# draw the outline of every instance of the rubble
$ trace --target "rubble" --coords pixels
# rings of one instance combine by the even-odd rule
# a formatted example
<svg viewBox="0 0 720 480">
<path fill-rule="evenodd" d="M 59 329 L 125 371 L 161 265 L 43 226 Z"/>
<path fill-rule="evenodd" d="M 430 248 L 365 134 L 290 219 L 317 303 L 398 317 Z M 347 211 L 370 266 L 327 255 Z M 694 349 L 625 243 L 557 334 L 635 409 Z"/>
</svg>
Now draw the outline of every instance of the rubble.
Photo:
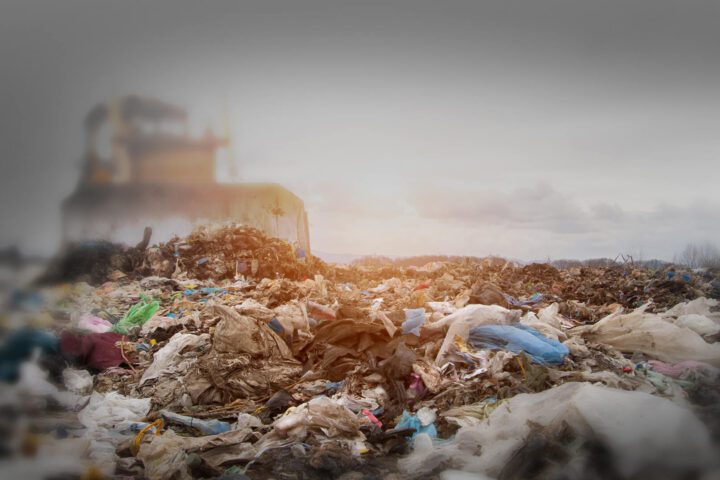
<svg viewBox="0 0 720 480">
<path fill-rule="evenodd" d="M 56 473 L 100 472 L 138 478 L 363 478 L 372 476 L 390 478 L 551 478 L 643 478 L 661 473 L 668 479 L 718 471 L 720 383 L 720 310 L 713 296 L 715 279 L 669 270 L 649 270 L 627 265 L 562 269 L 543 264 L 521 265 L 497 259 L 437 262 L 421 267 L 327 265 L 310 257 L 298 258 L 290 245 L 245 227 L 226 225 L 195 230 L 189 237 L 133 251 L 133 261 L 94 267 L 86 282 L 40 288 L 42 314 L 54 320 L 44 331 L 17 331 L 8 336 L 21 349 L 2 346 L 0 367 L 8 387 L 0 399 L 7 408 L 30 416 L 29 424 L 15 425 L 21 437 L 40 431 L 54 442 L 62 434 L 89 443 L 71 470 Z M 18 310 L 30 320 L 39 312 Z"/>
</svg>

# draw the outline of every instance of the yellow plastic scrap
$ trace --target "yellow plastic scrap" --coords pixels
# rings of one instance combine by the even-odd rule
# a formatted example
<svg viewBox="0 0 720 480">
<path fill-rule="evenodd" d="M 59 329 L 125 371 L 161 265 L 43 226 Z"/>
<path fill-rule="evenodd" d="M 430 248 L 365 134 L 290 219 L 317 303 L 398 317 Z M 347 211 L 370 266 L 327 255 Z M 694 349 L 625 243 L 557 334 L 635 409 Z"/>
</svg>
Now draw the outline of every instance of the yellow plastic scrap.
<svg viewBox="0 0 720 480">
<path fill-rule="evenodd" d="M 527 373 L 524 366 L 522 361 L 521 361 L 520 357 L 516 357 L 517 362 L 520 368 L 523 375 L 523 377 L 527 377 Z"/>
<path fill-rule="evenodd" d="M 139 451 L 140 444 L 142 441 L 147 431 L 155 427 L 155 435 L 159 436 L 164 425 L 163 419 L 161 418 L 141 429 L 136 436 L 133 443 L 135 454 Z"/>
<path fill-rule="evenodd" d="M 99 468 L 93 465 L 91 465 L 80 477 L 81 480 L 102 480 L 106 478 Z"/>
<path fill-rule="evenodd" d="M 411 297 L 411 301 L 412 305 L 416 308 L 420 308 L 424 307 L 425 303 L 428 301 L 424 290 L 420 290 L 412 292 Z"/>
<path fill-rule="evenodd" d="M 461 337 L 455 334 L 454 339 L 454 343 L 457 348 L 460 352 L 467 353 L 474 353 L 474 350 L 470 349 L 467 344 L 465 340 Z"/>
<path fill-rule="evenodd" d="M 368 453 L 370 451 L 365 443 L 365 442 L 360 441 L 356 441 L 353 446 L 354 452 L 360 455 Z"/>
</svg>

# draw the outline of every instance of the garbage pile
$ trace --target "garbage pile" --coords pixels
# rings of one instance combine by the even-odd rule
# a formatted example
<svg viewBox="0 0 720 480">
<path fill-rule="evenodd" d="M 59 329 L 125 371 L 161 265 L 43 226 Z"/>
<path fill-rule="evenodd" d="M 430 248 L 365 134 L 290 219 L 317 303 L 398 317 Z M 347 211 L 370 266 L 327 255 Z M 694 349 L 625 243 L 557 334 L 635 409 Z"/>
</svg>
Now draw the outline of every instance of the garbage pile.
<svg viewBox="0 0 720 480">
<path fill-rule="evenodd" d="M 295 249 L 284 241 L 268 236 L 260 230 L 251 227 L 235 224 L 222 224 L 213 226 L 203 225 L 195 228 L 190 235 L 184 238 L 176 237 L 147 251 L 145 263 L 141 271 L 145 275 L 153 275 L 177 278 L 178 276 L 203 280 L 211 279 L 215 280 L 232 279 L 242 275 L 257 278 L 275 278 L 279 276 L 296 280 L 305 278 L 313 271 L 321 267 L 322 262 L 314 257 L 299 257 Z"/>
<path fill-rule="evenodd" d="M 109 280 L 118 280 L 124 277 L 138 279 L 153 275 L 171 278 L 190 278 L 202 280 L 220 280 L 237 278 L 241 276 L 253 278 L 273 278 L 282 277 L 296 280 L 305 278 L 315 272 L 321 273 L 325 267 L 322 261 L 279 239 L 269 236 L 260 230 L 241 224 L 223 223 L 211 225 L 199 225 L 186 237 L 175 237 L 168 241 L 148 248 L 152 229 L 146 229 L 144 239 L 134 247 L 102 241 L 95 241 L 69 245 L 53 262 L 41 281 L 45 283 L 84 281 L 92 285 L 99 285 Z"/>
<path fill-rule="evenodd" d="M 190 237 L 147 248 L 136 268 L 94 287 L 82 282 L 43 288 L 34 303 L 22 303 L 6 314 L 6 325 L 33 324 L 35 329 L 9 328 L 0 352 L 3 447 L 0 468 L 13 476 L 107 476 L 159 479 L 222 478 L 346 478 L 536 479 L 553 478 L 693 478 L 720 473 L 720 304 L 710 296 L 712 279 L 681 271 L 650 271 L 627 266 L 559 270 L 546 264 L 520 265 L 500 260 L 432 263 L 419 268 L 348 267 L 301 261 L 291 246 L 246 228 L 197 229 Z"/>
<path fill-rule="evenodd" d="M 559 269 L 549 264 L 522 265 L 495 257 L 491 257 L 480 261 L 433 262 L 421 267 L 399 268 L 391 265 L 337 267 L 321 272 L 336 282 L 361 283 L 368 280 L 379 282 L 391 278 L 426 280 L 433 296 L 443 295 L 457 297 L 462 293 L 469 295 L 469 303 L 495 304 L 507 307 L 527 307 L 540 300 L 560 303 L 562 314 L 588 321 L 596 321 L 610 311 L 605 307 L 618 304 L 628 308 L 636 308 L 651 301 L 650 310 L 665 310 L 680 302 L 704 296 L 720 298 L 719 282 L 720 273 L 696 272 L 674 266 L 659 270 L 642 268 L 620 263 L 611 266 Z"/>
</svg>

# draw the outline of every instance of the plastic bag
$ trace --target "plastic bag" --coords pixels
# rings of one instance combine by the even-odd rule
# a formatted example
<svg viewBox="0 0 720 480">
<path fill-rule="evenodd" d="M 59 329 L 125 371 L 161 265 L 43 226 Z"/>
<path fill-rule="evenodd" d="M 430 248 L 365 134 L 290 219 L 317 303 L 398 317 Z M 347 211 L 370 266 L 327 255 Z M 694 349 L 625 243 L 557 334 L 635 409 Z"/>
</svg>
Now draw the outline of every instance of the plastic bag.
<svg viewBox="0 0 720 480">
<path fill-rule="evenodd" d="M 36 352 L 30 360 L 23 363 L 18 367 L 18 381 L 14 384 L 0 384 L 0 403 L 3 407 L 12 406 L 16 407 L 20 406 L 39 409 L 46 408 L 48 399 L 52 399 L 57 403 L 70 410 L 76 410 L 83 401 L 82 397 L 70 392 L 59 390 L 57 386 L 49 381 L 49 373 L 38 364 L 39 356 Z"/>
<path fill-rule="evenodd" d="M 170 333 L 181 329 L 189 324 L 194 324 L 196 328 L 200 326 L 199 318 L 194 311 L 195 315 L 190 315 L 179 318 L 168 316 L 161 316 L 155 315 L 143 325 L 140 334 L 141 336 L 146 337 L 154 336 L 165 332 Z"/>
<path fill-rule="evenodd" d="M 116 333 L 124 334 L 128 334 L 130 329 L 134 326 L 141 326 L 151 318 L 158 310 L 160 306 L 159 301 L 150 298 L 144 295 L 141 295 L 141 300 L 130 308 L 122 320 L 113 326 L 112 331 Z"/>
<path fill-rule="evenodd" d="M 102 333 L 109 332 L 113 328 L 113 324 L 106 320 L 96 316 L 90 315 L 85 315 L 79 320 L 78 325 L 79 329 L 85 330 L 96 333 Z"/>
<path fill-rule="evenodd" d="M 459 309 L 449 301 L 445 301 L 441 302 L 437 301 L 438 302 L 427 302 L 426 304 L 432 311 L 448 315 L 456 312 Z"/>
<path fill-rule="evenodd" d="M 166 345 L 155 353 L 153 359 L 153 363 L 146 369 L 141 378 L 139 384 L 141 386 L 151 379 L 157 378 L 166 375 L 177 373 L 187 373 L 185 372 L 179 372 L 179 366 L 184 359 L 180 352 L 189 348 L 197 348 L 205 344 L 209 343 L 209 334 L 196 335 L 192 334 L 179 333 L 174 335 Z"/>
<path fill-rule="evenodd" d="M 215 419 L 200 419 L 175 413 L 167 410 L 161 410 L 160 413 L 162 417 L 171 422 L 196 429 L 205 435 L 213 435 L 227 432 L 231 430 L 231 424 Z"/>
<path fill-rule="evenodd" d="M 658 314 L 662 317 L 667 319 L 680 327 L 688 328 L 703 336 L 712 336 L 720 333 L 720 312 L 712 312 L 710 308 L 718 306 L 718 300 L 701 297 L 691 301 L 680 303 L 665 312 Z"/>
<path fill-rule="evenodd" d="M 559 313 L 559 305 L 556 303 L 553 304 L 540 310 L 537 315 L 533 312 L 527 312 L 519 322 L 525 325 L 534 328 L 545 336 L 554 340 L 563 341 L 567 339 L 566 333 L 561 330 L 563 323 L 569 323 Z"/>
<path fill-rule="evenodd" d="M 720 325 L 711 319 L 703 315 L 697 314 L 687 314 L 678 317 L 673 323 L 679 327 L 687 328 L 697 333 L 702 336 L 713 336 L 720 333 Z"/>
<path fill-rule="evenodd" d="M 707 377 L 712 381 L 720 379 L 720 369 L 703 362 L 691 361 L 685 361 L 674 364 L 670 364 L 656 360 L 649 360 L 647 363 L 656 371 L 668 377 L 680 379 L 687 379 L 697 377 Z"/>
<path fill-rule="evenodd" d="M 640 352 L 665 362 L 676 363 L 686 360 L 703 361 L 720 368 L 720 343 L 709 344 L 700 335 L 689 329 L 679 327 L 658 315 L 644 312 L 648 305 L 645 305 L 628 314 L 617 312 L 609 315 L 593 325 L 586 327 L 578 327 L 575 331 L 594 341 L 612 346 L 623 352 L 629 353 Z"/>
<path fill-rule="evenodd" d="M 424 324 L 426 320 L 426 314 L 424 308 L 419 308 L 415 309 L 405 309 L 405 320 L 401 326 L 403 334 L 412 334 L 420 337 L 420 329 Z"/>
<path fill-rule="evenodd" d="M 411 455 L 399 461 L 398 466 L 413 477 L 424 476 L 441 465 L 497 478 L 513 456 L 518 455 L 532 431 L 538 428 L 549 431 L 566 423 L 579 437 L 599 441 L 609 449 L 616 467 L 624 478 L 637 478 L 644 468 L 659 469 L 667 468 L 683 472 L 694 472 L 710 469 L 718 464 L 709 432 L 701 421 L 690 411 L 666 399 L 636 391 L 624 391 L 583 383 L 572 382 L 535 394 L 520 394 L 503 403 L 478 425 L 461 428 L 452 441 L 442 444 L 427 445 L 421 442 Z M 576 452 L 569 452 L 568 458 L 576 458 Z"/>
<path fill-rule="evenodd" d="M 69 391 L 79 395 L 87 395 L 93 390 L 93 377 L 87 370 L 78 370 L 70 368 L 66 368 L 62 373 L 64 385 Z"/>
<path fill-rule="evenodd" d="M 213 347 L 217 352 L 226 353 L 242 353 L 266 357 L 275 356 L 290 359 L 294 358 L 286 343 L 266 324 L 248 316 L 241 315 L 231 308 L 221 305 L 207 306 L 207 311 L 221 318 L 216 327 L 213 337 Z"/>
<path fill-rule="evenodd" d="M 469 305 L 436 322 L 424 325 L 426 330 L 437 330 L 448 326 L 448 330 L 435 360 L 435 365 L 440 365 L 446 361 L 448 350 L 454 342 L 456 336 L 460 337 L 463 341 L 467 339 L 470 329 L 477 326 L 487 324 L 499 324 L 504 325 L 518 323 L 520 319 L 521 310 L 509 310 L 496 305 Z"/>
<path fill-rule="evenodd" d="M 418 415 L 414 415 L 406 410 L 405 410 L 395 428 L 400 430 L 410 428 L 415 429 L 415 431 L 410 438 L 415 439 L 420 434 L 426 434 L 432 438 L 437 438 L 437 431 L 434 422 L 434 411 L 429 422 L 427 418 L 422 419 L 419 411 Z M 423 414 L 427 414 L 425 411 Z"/>
<path fill-rule="evenodd" d="M 519 307 L 532 305 L 539 302 L 544 300 L 544 296 L 540 293 L 534 293 L 530 298 L 526 300 L 518 299 L 510 295 L 506 294 L 503 295 L 509 305 Z"/>
<path fill-rule="evenodd" d="M 274 314 L 273 319 L 281 326 L 284 334 L 291 338 L 295 331 L 300 330 L 308 331 L 310 329 L 307 309 L 304 303 L 295 301 L 291 301 L 274 309 Z"/>
<path fill-rule="evenodd" d="M 134 423 L 146 416 L 150 409 L 151 400 L 126 397 L 116 392 L 111 392 L 104 394 L 93 392 L 87 406 L 78 415 L 78 419 L 87 429 L 85 436 L 91 440 L 90 457 L 103 471 L 108 476 L 112 474 L 117 457 L 115 451 L 117 446 L 122 442 L 130 438 L 132 434 L 131 428 Z"/>
<path fill-rule="evenodd" d="M 492 349 L 504 349 L 516 353 L 525 352 L 535 363 L 557 365 L 562 364 L 569 351 L 567 347 L 556 340 L 548 339 L 531 327 L 521 324 L 516 325 L 485 325 L 472 328 L 469 334 L 468 343 L 477 349 L 487 348 Z"/>
<path fill-rule="evenodd" d="M 362 435 L 359 431 L 359 421 L 353 412 L 327 397 L 317 397 L 297 407 L 294 411 L 279 418 L 273 425 L 274 431 L 283 437 L 290 438 L 296 441 L 304 440 L 308 434 L 319 434 L 328 438 L 339 437 L 354 438 Z"/>
<path fill-rule="evenodd" d="M 715 299 L 709 299 L 702 296 L 691 301 L 679 303 L 660 315 L 664 317 L 678 317 L 683 315 L 696 314 L 717 318 L 720 318 L 720 313 L 713 313 L 710 309 L 717 306 L 719 302 Z"/>
<path fill-rule="evenodd" d="M 201 437 L 183 437 L 170 430 L 165 431 L 161 436 L 152 437 L 150 441 L 141 445 L 136 457 L 144 463 L 146 477 L 152 480 L 190 480 L 194 478 L 188 464 L 188 458 L 190 454 L 196 454 L 211 466 L 217 468 L 227 465 L 249 460 L 255 457 L 257 451 L 248 440 L 253 430 L 247 429 L 227 431 L 221 434 Z"/>
</svg>

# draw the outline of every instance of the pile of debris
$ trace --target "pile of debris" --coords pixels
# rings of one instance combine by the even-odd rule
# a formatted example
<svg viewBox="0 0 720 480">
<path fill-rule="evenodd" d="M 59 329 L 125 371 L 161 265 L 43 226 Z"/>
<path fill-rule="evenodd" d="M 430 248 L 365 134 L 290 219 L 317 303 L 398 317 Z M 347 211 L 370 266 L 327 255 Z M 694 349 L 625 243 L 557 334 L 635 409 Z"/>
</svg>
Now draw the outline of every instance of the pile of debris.
<svg viewBox="0 0 720 480">
<path fill-rule="evenodd" d="M 298 280 L 323 272 L 327 267 L 321 260 L 279 239 L 270 236 L 255 228 L 239 224 L 226 223 L 214 225 L 199 225 L 186 237 L 175 237 L 167 242 L 148 248 L 152 230 L 146 227 L 144 240 L 134 247 L 102 241 L 87 242 L 68 246 L 53 262 L 40 282 L 48 284 L 62 282 L 84 281 L 92 285 L 99 285 L 109 280 L 117 280 L 126 276 L 137 280 L 151 275 L 177 279 L 220 280 L 244 277 L 257 278 L 283 278 Z"/>
<path fill-rule="evenodd" d="M 0 373 L 6 382 L 0 402 L 10 414 L 3 420 L 6 442 L 2 470 L 19 475 L 97 474 L 156 479 L 223 478 L 470 478 L 524 479 L 529 478 L 686 478 L 718 471 L 720 431 L 720 307 L 711 297 L 713 279 L 681 271 L 654 271 L 625 266 L 560 270 L 546 264 L 521 265 L 498 260 L 431 263 L 421 268 L 330 266 L 299 259 L 291 246 L 250 229 L 228 226 L 213 230 L 199 229 L 187 238 L 144 249 L 142 262 L 96 287 L 83 283 L 41 289 L 38 302 L 18 304 L 12 316 L 45 328 L 14 330 L 0 349 Z"/>
<path fill-rule="evenodd" d="M 324 264 L 318 259 L 304 254 L 282 240 L 268 236 L 260 230 L 251 227 L 235 224 L 224 224 L 216 226 L 200 226 L 194 229 L 190 235 L 184 238 L 176 237 L 156 247 L 148 249 L 144 268 L 140 271 L 144 274 L 176 278 L 179 276 L 203 280 L 211 279 L 215 280 L 232 279 L 244 276 L 255 278 L 277 278 L 281 277 L 296 280 L 306 278 L 316 272 Z"/>
</svg>

